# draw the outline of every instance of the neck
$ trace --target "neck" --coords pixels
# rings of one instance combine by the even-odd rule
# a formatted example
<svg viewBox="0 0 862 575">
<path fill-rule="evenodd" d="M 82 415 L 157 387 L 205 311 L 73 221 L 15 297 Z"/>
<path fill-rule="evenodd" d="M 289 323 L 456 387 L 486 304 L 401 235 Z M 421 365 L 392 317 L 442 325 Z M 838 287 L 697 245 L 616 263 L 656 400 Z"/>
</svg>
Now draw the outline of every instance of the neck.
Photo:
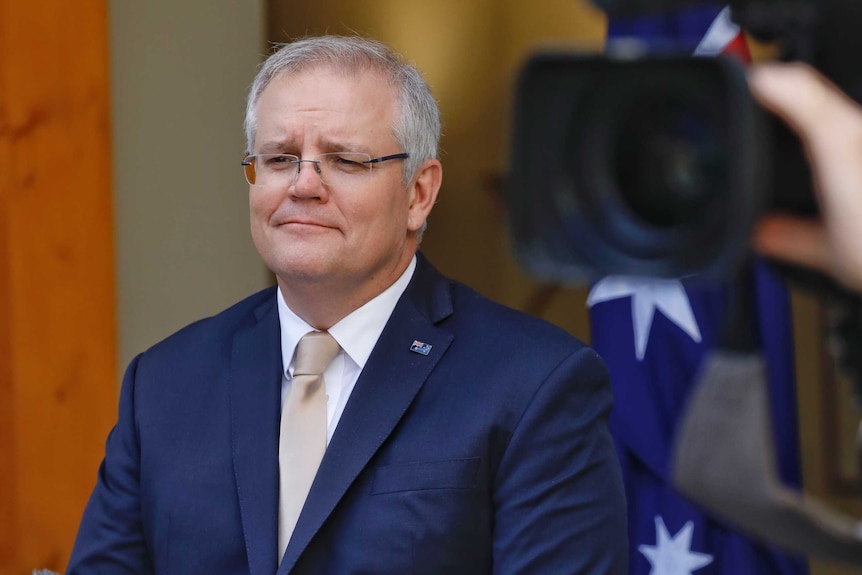
<svg viewBox="0 0 862 575">
<path fill-rule="evenodd" d="M 409 252 L 409 256 L 398 261 L 396 265 L 378 271 L 374 277 L 357 278 L 353 281 L 342 278 L 331 280 L 327 278 L 316 279 L 285 277 L 278 276 L 277 280 L 286 304 L 296 314 L 316 330 L 327 330 L 351 313 L 379 295 L 397 281 L 407 268 L 414 254 Z"/>
</svg>

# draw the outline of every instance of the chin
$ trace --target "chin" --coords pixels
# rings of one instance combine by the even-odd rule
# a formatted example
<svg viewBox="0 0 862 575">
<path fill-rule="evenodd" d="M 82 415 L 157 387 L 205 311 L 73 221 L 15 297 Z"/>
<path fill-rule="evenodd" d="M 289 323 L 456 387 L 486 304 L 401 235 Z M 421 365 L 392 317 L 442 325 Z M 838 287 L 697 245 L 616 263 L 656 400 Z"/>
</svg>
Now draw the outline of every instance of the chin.
<svg viewBox="0 0 862 575">
<path fill-rule="evenodd" d="M 312 254 L 305 253 L 303 254 L 281 254 L 266 261 L 268 267 L 279 278 L 285 281 L 307 281 L 311 282 L 323 280 L 331 275 L 334 261 L 332 256 L 321 255 L 316 257 Z"/>
</svg>

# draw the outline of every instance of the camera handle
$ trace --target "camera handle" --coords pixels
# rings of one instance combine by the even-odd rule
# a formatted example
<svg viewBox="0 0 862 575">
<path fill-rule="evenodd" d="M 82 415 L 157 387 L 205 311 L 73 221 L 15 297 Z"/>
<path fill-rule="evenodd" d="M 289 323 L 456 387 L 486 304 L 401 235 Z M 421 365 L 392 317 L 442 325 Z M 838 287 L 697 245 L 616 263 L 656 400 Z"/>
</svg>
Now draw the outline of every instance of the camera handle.
<svg viewBox="0 0 862 575">
<path fill-rule="evenodd" d="M 814 64 L 815 35 L 818 16 L 817 7 L 810 2 L 802 1 L 730 0 L 732 21 L 761 41 L 775 42 L 780 46 L 781 59 L 787 61 L 791 60 Z"/>
</svg>

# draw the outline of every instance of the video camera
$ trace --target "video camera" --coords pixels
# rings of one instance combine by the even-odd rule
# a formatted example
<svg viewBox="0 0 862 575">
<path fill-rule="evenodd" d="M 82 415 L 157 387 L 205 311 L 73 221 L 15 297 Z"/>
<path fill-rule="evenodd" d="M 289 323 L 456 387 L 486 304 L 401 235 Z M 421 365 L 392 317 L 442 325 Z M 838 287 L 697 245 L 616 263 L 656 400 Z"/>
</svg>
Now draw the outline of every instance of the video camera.
<svg viewBox="0 0 862 575">
<path fill-rule="evenodd" d="M 628 41 L 601 55 L 551 51 L 534 55 L 520 73 L 516 96 L 511 171 L 505 198 L 515 251 L 523 267 L 534 277 L 558 283 L 585 283 L 610 275 L 636 275 L 680 279 L 684 281 L 730 279 L 735 291 L 722 344 L 707 357 L 684 416 L 677 428 L 671 472 L 675 488 L 686 497 L 751 534 L 791 550 L 856 565 L 862 564 L 862 522 L 839 514 L 804 494 L 781 485 L 774 465 L 765 387 L 766 367 L 749 338 L 751 313 L 740 290 L 749 269 L 749 245 L 752 225 L 767 210 L 817 215 L 808 162 L 798 138 L 779 120 L 757 106 L 750 93 L 742 64 L 731 58 L 698 58 L 689 51 L 648 50 Z M 776 44 L 780 59 L 810 63 L 856 101 L 862 102 L 862 0 L 728 0 L 732 20 L 755 38 Z M 862 298 L 811 272 L 782 268 L 783 272 L 825 298 L 831 309 L 828 330 L 839 363 L 854 386 L 858 402 L 862 398 Z M 612 18 L 624 18 L 679 9 L 704 2 L 693 0 L 592 0 Z"/>
<path fill-rule="evenodd" d="M 597 55 L 550 51 L 533 55 L 521 72 L 517 87 L 510 181 L 505 195 L 516 254 L 526 271 L 539 278 L 564 283 L 588 282 L 607 275 L 638 275 L 671 278 L 723 278 L 731 275 L 747 254 L 752 225 L 765 210 L 783 210 L 801 214 L 817 213 L 809 170 L 801 145 L 783 123 L 757 107 L 748 89 L 743 65 L 732 58 L 697 58 L 688 53 L 641 50 L 630 42 Z M 777 44 L 782 59 L 811 63 L 857 101 L 862 101 L 862 2 L 856 0 L 730 0 L 731 18 L 753 37 Z M 613 19 L 664 12 L 706 2 L 694 0 L 592 0 Z"/>
</svg>

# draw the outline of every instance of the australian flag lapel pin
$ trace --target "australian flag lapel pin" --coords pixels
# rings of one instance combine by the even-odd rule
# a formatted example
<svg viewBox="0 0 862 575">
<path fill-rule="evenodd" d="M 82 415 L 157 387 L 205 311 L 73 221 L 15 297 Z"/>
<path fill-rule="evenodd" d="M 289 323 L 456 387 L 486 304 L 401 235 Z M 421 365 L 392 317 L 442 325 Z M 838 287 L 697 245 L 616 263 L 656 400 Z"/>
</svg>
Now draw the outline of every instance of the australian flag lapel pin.
<svg viewBox="0 0 862 575">
<path fill-rule="evenodd" d="M 427 356 L 430 352 L 432 348 L 432 345 L 416 340 L 414 340 L 410 348 L 410 351 L 421 354 Z"/>
</svg>

